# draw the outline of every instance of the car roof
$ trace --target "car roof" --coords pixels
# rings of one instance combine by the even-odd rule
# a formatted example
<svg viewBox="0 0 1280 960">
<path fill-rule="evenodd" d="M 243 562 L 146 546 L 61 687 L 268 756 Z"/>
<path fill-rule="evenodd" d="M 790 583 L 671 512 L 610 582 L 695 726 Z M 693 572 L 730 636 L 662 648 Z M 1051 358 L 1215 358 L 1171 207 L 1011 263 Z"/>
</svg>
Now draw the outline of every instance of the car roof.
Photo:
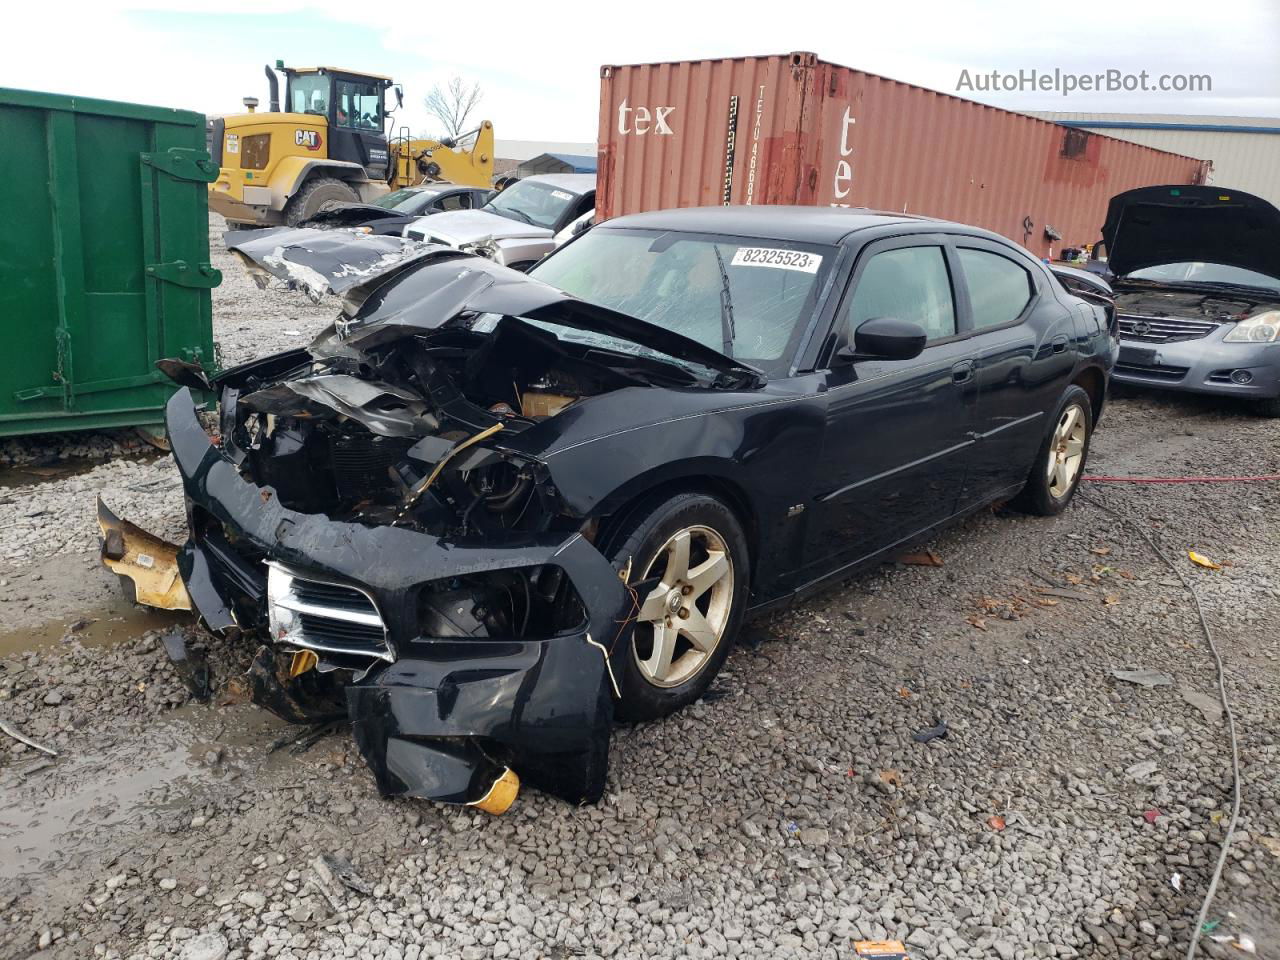
<svg viewBox="0 0 1280 960">
<path fill-rule="evenodd" d="M 413 192 L 428 192 L 437 193 L 466 190 L 475 191 L 486 191 L 487 188 L 441 182 L 428 182 L 408 186 L 403 189 Z"/>
<path fill-rule="evenodd" d="M 852 233 L 869 228 L 895 225 L 912 227 L 918 230 L 948 231 L 954 227 L 972 235 L 995 237 L 988 230 L 926 217 L 860 208 L 841 208 L 793 205 L 731 205 L 670 209 L 622 216 L 605 221 L 599 228 L 661 229 L 686 232 L 719 233 L 764 239 L 837 244 Z"/>
<path fill-rule="evenodd" d="M 539 174 L 523 178 L 520 182 L 527 181 L 543 183 L 579 194 L 583 194 L 596 189 L 596 174 Z"/>
</svg>

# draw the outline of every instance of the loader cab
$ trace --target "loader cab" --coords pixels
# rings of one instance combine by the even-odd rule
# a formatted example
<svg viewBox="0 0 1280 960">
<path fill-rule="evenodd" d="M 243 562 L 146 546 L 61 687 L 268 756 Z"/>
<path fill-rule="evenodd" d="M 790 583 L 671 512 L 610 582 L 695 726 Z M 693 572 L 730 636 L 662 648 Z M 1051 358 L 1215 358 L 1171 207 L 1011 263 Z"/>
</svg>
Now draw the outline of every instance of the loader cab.
<svg viewBox="0 0 1280 960">
<path fill-rule="evenodd" d="M 329 159 L 362 165 L 369 180 L 387 180 L 390 172 L 390 160 L 385 132 L 385 96 L 392 83 L 390 78 L 367 74 L 361 74 L 330 67 L 286 68 L 285 112 L 297 114 L 309 114 L 324 117 L 328 127 L 327 155 Z"/>
</svg>

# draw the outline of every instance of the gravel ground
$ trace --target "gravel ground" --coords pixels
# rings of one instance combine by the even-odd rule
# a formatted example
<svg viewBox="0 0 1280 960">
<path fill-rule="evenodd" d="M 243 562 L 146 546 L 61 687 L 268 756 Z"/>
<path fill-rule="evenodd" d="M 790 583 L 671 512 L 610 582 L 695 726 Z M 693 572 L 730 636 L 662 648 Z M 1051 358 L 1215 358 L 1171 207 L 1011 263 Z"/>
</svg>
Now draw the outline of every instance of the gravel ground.
<svg viewBox="0 0 1280 960">
<path fill-rule="evenodd" d="M 930 543 L 943 566 L 887 565 L 748 629 L 707 699 L 666 721 L 616 729 L 607 797 L 596 807 L 574 808 L 530 790 L 501 818 L 411 801 L 383 801 L 344 730 L 299 751 L 269 748 L 290 730 L 247 702 L 239 678 L 249 651 L 206 638 L 218 688 L 210 704 L 191 703 L 150 630 L 103 606 L 110 581 L 92 562 L 91 495 L 101 488 L 123 515 L 172 534 L 181 516 L 168 463 L 125 462 L 0 493 L 5 559 L 0 561 L 0 615 L 7 624 L 48 620 L 36 649 L 0 634 L 0 717 L 61 752 L 56 761 L 0 738 L 0 957 L 431 957 L 850 957 L 853 939 L 904 938 L 914 958 L 1181 957 L 1220 844 L 1231 799 L 1225 722 L 1213 712 L 1214 672 L 1184 590 L 1131 532 L 1082 499 L 1053 521 L 985 512 Z M 1240 828 L 1213 911 L 1214 936 L 1251 936 L 1260 957 L 1280 957 L 1280 631 L 1280 583 L 1275 573 L 1280 487 L 1089 485 L 1087 493 L 1144 524 L 1197 585 L 1224 656 L 1240 734 L 1245 798 Z M 1280 426 L 1207 401 L 1137 395 L 1115 399 L 1094 441 L 1092 472 L 1105 474 L 1278 472 Z M 239 287 L 231 270 L 215 298 L 223 344 L 242 334 L 263 348 L 292 342 L 272 323 L 319 329 L 328 314 L 285 294 Z M 1113 677 L 1111 670 L 1159 669 L 1173 682 L 1149 688 Z M 1190 565 L 1189 547 L 1223 564 L 1216 572 Z M 944 721 L 949 735 L 923 744 L 913 736 Z M 1240 957 L 1242 951 L 1205 939 L 1206 954 Z M 343 860 L 352 863 L 355 890 L 334 876 Z"/>
</svg>

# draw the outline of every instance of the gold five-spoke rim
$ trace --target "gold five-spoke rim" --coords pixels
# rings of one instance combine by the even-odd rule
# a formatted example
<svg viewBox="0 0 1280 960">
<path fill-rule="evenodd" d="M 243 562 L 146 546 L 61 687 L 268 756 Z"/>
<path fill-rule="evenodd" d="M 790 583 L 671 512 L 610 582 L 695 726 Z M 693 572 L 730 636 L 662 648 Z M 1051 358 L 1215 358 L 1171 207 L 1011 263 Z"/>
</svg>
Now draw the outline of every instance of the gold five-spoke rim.
<svg viewBox="0 0 1280 960">
<path fill-rule="evenodd" d="M 1047 466 L 1049 493 L 1056 499 L 1061 499 L 1069 492 L 1082 466 L 1087 429 L 1085 413 L 1079 405 L 1072 404 L 1064 410 L 1056 427 L 1050 447 Z"/>
<path fill-rule="evenodd" d="M 705 667 L 721 640 L 731 612 L 734 583 L 733 563 L 725 540 L 716 530 L 697 524 L 678 531 L 663 545 L 639 576 L 642 581 L 658 577 L 660 582 L 641 598 L 632 645 L 634 659 L 646 681 L 658 687 L 671 688 L 687 682 Z"/>
</svg>

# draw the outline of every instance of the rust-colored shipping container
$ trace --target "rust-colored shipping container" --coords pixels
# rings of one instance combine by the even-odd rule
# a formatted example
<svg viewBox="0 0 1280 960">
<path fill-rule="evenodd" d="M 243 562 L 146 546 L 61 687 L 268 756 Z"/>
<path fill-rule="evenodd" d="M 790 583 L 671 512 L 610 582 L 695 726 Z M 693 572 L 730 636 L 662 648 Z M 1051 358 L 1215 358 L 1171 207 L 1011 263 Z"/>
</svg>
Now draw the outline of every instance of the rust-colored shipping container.
<svg viewBox="0 0 1280 960">
<path fill-rule="evenodd" d="M 1143 185 L 1204 182 L 1207 162 L 1067 127 L 819 60 L 813 53 L 798 52 L 784 55 L 602 67 L 597 207 L 601 217 L 679 206 L 788 203 L 864 207 L 925 215 L 983 226 L 1024 245 L 1038 256 L 1097 240 L 1110 196 Z"/>
</svg>

